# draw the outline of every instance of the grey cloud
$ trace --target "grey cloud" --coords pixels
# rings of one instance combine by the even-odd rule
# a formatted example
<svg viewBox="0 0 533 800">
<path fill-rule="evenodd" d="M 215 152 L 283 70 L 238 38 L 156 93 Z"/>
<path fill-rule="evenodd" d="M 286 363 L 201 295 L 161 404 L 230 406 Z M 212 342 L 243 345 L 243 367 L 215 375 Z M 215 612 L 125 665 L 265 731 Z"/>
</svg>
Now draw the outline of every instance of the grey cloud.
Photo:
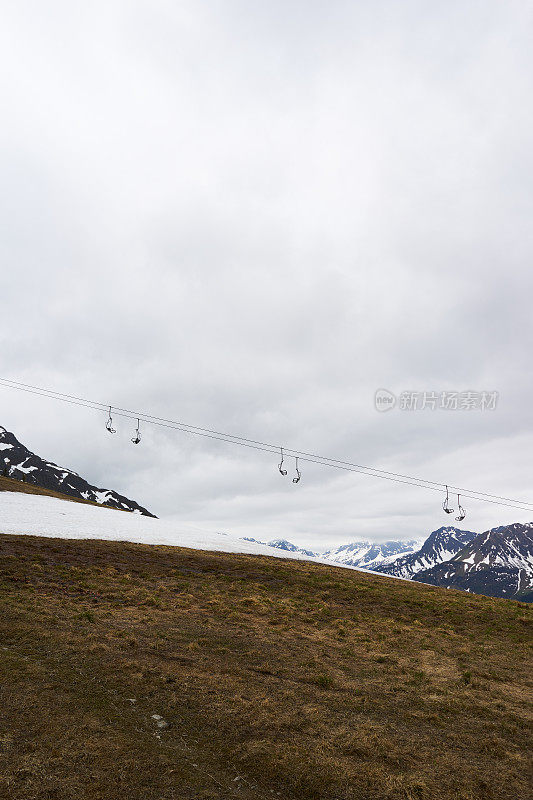
<svg viewBox="0 0 533 800">
<path fill-rule="evenodd" d="M 531 11 L 522 3 L 450 3 L 438 8 L 422 3 L 268 3 L 95 3 L 82 9 L 67 3 L 21 2 L 7 9 L 0 39 L 3 121 L 0 130 L 0 243 L 4 272 L 1 327 L 2 375 L 200 425 L 496 493 L 528 497 L 531 468 L 531 174 Z M 419 536 L 442 523 L 438 494 L 308 466 L 298 487 L 280 485 L 274 458 L 163 430 L 147 431 L 141 447 L 132 449 L 124 426 L 112 441 L 96 414 L 3 390 L 1 421 L 31 448 L 135 499 L 157 512 L 199 524 L 326 545 L 356 536 Z M 393 390 L 496 389 L 502 394 L 498 411 L 488 413 L 374 412 L 373 393 L 381 385 Z M 514 510 L 471 503 L 469 526 L 480 528 L 522 517 Z"/>
</svg>

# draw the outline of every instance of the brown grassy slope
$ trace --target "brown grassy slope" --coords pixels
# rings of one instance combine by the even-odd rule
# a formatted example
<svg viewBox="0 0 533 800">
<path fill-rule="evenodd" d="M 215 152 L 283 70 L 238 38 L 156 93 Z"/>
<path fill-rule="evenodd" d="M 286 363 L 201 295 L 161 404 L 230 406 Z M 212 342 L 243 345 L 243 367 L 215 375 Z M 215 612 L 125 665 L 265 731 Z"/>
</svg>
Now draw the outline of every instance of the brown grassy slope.
<svg viewBox="0 0 533 800">
<path fill-rule="evenodd" d="M 123 800 L 317 799 L 342 800 L 493 800 L 529 797 L 528 754 L 531 742 L 530 607 L 513 601 L 482 597 L 305 562 L 102 541 L 76 541 L 0 535 L 0 797 L 15 800 Z M 153 714 L 160 715 L 170 726 L 159 729 Z"/>
<path fill-rule="evenodd" d="M 78 498 L 49 489 L 27 483 L 10 477 L 0 476 L 0 491 L 17 492 L 49 496 L 55 497 L 64 500 L 94 505 L 99 507 L 110 508 L 110 507 L 82 498 Z M 122 510 L 120 509 L 111 509 L 114 510 Z"/>
</svg>

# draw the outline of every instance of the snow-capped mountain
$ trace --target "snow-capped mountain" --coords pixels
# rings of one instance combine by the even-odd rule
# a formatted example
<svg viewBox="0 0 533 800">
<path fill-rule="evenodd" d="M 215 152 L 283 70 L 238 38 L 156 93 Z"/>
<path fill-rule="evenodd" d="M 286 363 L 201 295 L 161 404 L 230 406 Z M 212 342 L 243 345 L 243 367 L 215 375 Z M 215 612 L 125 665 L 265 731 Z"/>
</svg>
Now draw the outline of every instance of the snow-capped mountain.
<svg viewBox="0 0 533 800">
<path fill-rule="evenodd" d="M 91 485 L 72 470 L 60 467 L 53 463 L 44 460 L 32 452 L 18 441 L 13 433 L 0 426 L 0 474 L 10 477 L 73 497 L 92 501 L 99 504 L 122 510 L 133 511 L 146 516 L 155 516 L 134 501 L 127 498 L 112 490 L 101 489 Z"/>
<path fill-rule="evenodd" d="M 459 552 L 479 534 L 473 532 L 461 530 L 451 526 L 444 526 L 431 533 L 420 548 L 410 554 L 397 558 L 391 563 L 378 564 L 372 568 L 379 572 L 397 577 L 410 578 L 422 571 L 430 569 L 436 565 L 449 560 Z"/>
<path fill-rule="evenodd" d="M 284 539 L 279 539 L 266 542 L 262 542 L 250 537 L 243 537 L 242 540 L 268 546 L 269 547 L 283 550 L 289 552 L 300 553 L 309 557 L 314 558 L 318 557 L 319 554 L 303 548 L 298 547 L 292 543 Z"/>
<path fill-rule="evenodd" d="M 319 555 L 322 559 L 355 567 L 373 570 L 382 565 L 393 563 L 401 556 L 415 551 L 420 545 L 420 541 L 411 540 L 406 542 L 398 541 L 388 541 L 380 544 L 369 542 L 356 542 L 340 546 L 334 550 L 329 550 Z"/>
<path fill-rule="evenodd" d="M 290 552 L 296 552 L 301 553 L 310 557 L 318 557 L 318 554 L 314 552 L 307 549 L 298 547 L 295 545 L 284 539 L 278 539 L 267 542 L 268 546 L 275 548 L 284 550 Z"/>
<path fill-rule="evenodd" d="M 497 527 L 479 535 L 448 561 L 437 565 L 414 576 L 415 580 L 448 588 L 453 587 L 476 593 L 498 597 L 533 600 L 533 523 L 515 524 Z"/>
</svg>

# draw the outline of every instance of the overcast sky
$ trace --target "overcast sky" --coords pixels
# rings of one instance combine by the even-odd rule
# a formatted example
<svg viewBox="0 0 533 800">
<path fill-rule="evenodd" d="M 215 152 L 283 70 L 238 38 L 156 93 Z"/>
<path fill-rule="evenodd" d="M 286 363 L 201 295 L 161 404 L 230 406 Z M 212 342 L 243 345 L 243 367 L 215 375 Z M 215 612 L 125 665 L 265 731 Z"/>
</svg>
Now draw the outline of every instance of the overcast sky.
<svg viewBox="0 0 533 800">
<path fill-rule="evenodd" d="M 411 2 L 283 0 L 31 2 L 0 2 L 0 128 L 1 376 L 202 426 L 501 495 L 533 500 L 532 256 L 533 10 L 531 2 Z M 78 472 L 92 482 L 129 495 L 158 515 L 263 539 L 281 536 L 317 547 L 368 537 L 377 540 L 418 537 L 449 521 L 435 493 L 304 463 L 298 486 L 278 474 L 276 457 L 147 426 L 140 446 L 131 445 L 132 425 L 117 419 L 117 436 L 105 432 L 105 415 L 0 388 L 0 422 L 36 453 Z M 496 410 L 374 410 L 377 388 L 393 391 L 499 391 Z M 467 500 L 464 527 L 478 531 L 506 522 L 530 520 L 531 514 Z"/>
</svg>

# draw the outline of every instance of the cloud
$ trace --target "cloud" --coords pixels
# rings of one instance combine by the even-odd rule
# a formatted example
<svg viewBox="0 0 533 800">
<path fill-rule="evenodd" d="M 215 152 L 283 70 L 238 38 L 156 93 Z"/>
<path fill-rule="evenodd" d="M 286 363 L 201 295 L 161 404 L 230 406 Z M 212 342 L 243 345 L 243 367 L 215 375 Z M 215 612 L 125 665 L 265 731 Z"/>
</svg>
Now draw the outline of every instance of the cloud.
<svg viewBox="0 0 533 800">
<path fill-rule="evenodd" d="M 453 3 L 437 8 L 420 3 L 332 3 L 270 3 L 260 7 L 241 2 L 148 3 L 40 4 L 23 0 L 7 10 L 0 38 L 4 119 L 0 132 L 0 243 L 4 273 L 1 322 L 2 375 L 248 437 L 497 493 L 527 497 L 531 460 L 531 192 L 531 12 L 521 3 Z M 281 483 L 274 458 L 167 431 L 147 431 L 140 448 L 132 448 L 126 428 L 112 440 L 95 414 L 2 390 L 2 422 L 34 450 L 133 497 L 159 514 L 177 514 L 192 522 L 327 545 L 360 535 L 381 539 L 418 536 L 441 524 L 440 498 L 416 489 L 308 466 L 298 487 Z M 380 386 L 392 390 L 497 389 L 502 398 L 495 412 L 375 412 L 373 392 Z M 521 517 L 515 510 L 472 504 L 468 525 L 477 529 Z"/>
</svg>

